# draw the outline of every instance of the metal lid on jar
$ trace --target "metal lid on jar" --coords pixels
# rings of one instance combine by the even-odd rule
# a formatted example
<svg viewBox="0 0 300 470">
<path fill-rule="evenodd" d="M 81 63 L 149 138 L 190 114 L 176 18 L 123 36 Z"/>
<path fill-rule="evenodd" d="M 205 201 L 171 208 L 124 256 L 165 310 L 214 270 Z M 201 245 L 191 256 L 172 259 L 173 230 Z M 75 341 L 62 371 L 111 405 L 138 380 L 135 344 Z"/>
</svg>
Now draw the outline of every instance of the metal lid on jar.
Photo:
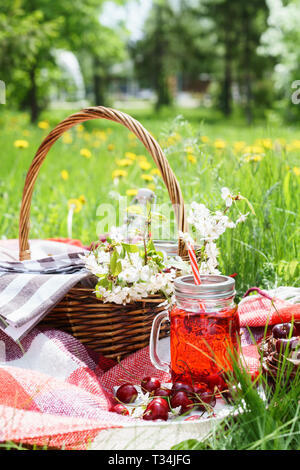
<svg viewBox="0 0 300 470">
<path fill-rule="evenodd" d="M 194 282 L 194 279 L 192 275 L 187 275 L 176 278 L 174 282 L 175 292 L 175 296 L 180 299 L 189 299 L 187 298 L 206 300 L 211 300 L 226 299 L 235 296 L 235 281 L 233 278 L 223 275 L 201 275 L 201 284 L 197 286 Z"/>
</svg>

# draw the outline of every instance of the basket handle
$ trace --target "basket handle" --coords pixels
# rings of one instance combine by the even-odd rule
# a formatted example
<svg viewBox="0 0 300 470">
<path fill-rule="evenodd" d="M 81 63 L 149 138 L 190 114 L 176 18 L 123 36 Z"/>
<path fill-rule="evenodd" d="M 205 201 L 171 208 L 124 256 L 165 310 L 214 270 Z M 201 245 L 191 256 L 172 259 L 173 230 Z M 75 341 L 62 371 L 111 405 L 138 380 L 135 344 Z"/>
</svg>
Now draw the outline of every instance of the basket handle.
<svg viewBox="0 0 300 470">
<path fill-rule="evenodd" d="M 69 116 L 57 125 L 42 142 L 36 153 L 26 176 L 21 205 L 19 221 L 19 256 L 20 260 L 26 260 L 30 259 L 30 249 L 28 240 L 30 225 L 30 210 L 32 197 L 34 186 L 36 180 L 41 166 L 46 157 L 49 150 L 62 134 L 73 126 L 92 119 L 105 119 L 117 122 L 123 125 L 136 135 L 151 155 L 160 172 L 169 194 L 171 202 L 174 208 L 178 229 L 184 232 L 187 226 L 183 198 L 179 184 L 161 148 L 157 142 L 147 130 L 137 121 L 130 116 L 122 112 L 109 108 L 99 106 L 84 109 L 79 112 Z M 186 251 L 183 241 L 179 238 L 179 255 L 184 255 Z"/>
</svg>

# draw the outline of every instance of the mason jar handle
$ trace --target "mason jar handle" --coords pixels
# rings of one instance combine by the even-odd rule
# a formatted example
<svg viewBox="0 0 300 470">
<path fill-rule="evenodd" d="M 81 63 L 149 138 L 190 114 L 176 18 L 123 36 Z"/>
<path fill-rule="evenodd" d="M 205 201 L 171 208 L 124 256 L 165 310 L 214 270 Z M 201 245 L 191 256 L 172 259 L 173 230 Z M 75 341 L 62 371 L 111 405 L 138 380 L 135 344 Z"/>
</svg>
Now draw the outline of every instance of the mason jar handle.
<svg viewBox="0 0 300 470">
<path fill-rule="evenodd" d="M 157 314 L 153 321 L 150 338 L 150 359 L 153 365 L 158 369 L 164 371 L 168 373 L 170 372 L 170 364 L 160 359 L 157 351 L 157 347 L 159 338 L 160 329 L 162 321 L 169 318 L 169 312 L 166 310 Z"/>
</svg>

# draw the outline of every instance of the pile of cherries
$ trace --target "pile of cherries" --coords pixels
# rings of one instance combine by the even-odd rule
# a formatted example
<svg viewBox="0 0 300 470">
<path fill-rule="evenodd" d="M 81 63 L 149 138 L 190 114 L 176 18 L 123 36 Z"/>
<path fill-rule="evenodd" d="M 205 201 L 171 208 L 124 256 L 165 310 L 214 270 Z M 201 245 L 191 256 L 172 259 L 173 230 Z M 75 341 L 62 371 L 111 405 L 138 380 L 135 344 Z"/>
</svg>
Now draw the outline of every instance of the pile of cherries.
<svg viewBox="0 0 300 470">
<path fill-rule="evenodd" d="M 297 335 L 297 330 L 296 326 L 289 323 L 281 323 L 283 324 L 278 324 L 273 327 L 272 332 L 273 339 L 275 342 L 275 347 L 278 354 L 284 353 L 287 349 L 291 351 L 298 349 L 300 345 L 300 339 Z"/>
<path fill-rule="evenodd" d="M 183 382 L 176 381 L 170 389 L 162 386 L 159 380 L 154 377 L 145 377 L 141 382 L 141 388 L 144 393 L 148 392 L 150 396 L 150 400 L 142 416 L 143 420 L 167 420 L 172 409 L 180 407 L 179 415 L 186 414 L 193 410 L 197 410 L 203 412 L 208 410 L 212 410 L 216 403 L 216 399 L 215 394 L 210 391 L 205 383 L 192 386 Z M 125 405 L 134 403 L 138 396 L 138 392 L 136 387 L 128 382 L 119 387 L 116 393 L 116 399 L 120 402 L 111 409 L 116 413 L 129 416 L 129 412 Z"/>
</svg>

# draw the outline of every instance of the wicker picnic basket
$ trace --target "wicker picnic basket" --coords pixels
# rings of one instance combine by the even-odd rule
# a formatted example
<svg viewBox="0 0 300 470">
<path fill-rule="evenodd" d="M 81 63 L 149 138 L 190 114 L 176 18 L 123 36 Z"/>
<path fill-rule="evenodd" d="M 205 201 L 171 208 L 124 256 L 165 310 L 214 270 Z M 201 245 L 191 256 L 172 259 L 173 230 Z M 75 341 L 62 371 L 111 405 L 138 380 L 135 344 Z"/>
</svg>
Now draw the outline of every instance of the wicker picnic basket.
<svg viewBox="0 0 300 470">
<path fill-rule="evenodd" d="M 67 331 L 88 347 L 112 359 L 120 359 L 144 346 L 148 346 L 152 322 L 157 313 L 166 308 L 161 304 L 166 300 L 158 295 L 152 296 L 124 306 L 115 304 L 105 303 L 95 297 L 94 288 L 89 288 L 78 285 L 71 289 L 67 294 L 42 321 L 43 325 Z M 150 133 L 137 121 L 125 113 L 100 106 L 87 108 L 70 116 L 57 125 L 42 142 L 31 164 L 26 177 L 20 211 L 19 230 L 19 254 L 20 260 L 30 259 L 29 233 L 30 206 L 35 183 L 41 166 L 52 146 L 65 131 L 78 124 L 91 119 L 106 119 L 122 124 L 137 136 L 151 155 L 160 172 L 167 189 L 174 208 L 178 229 L 182 231 L 186 231 L 186 222 L 183 199 L 179 184 L 160 146 Z M 179 255 L 186 256 L 185 247 L 180 239 L 178 250 Z M 162 327 L 162 336 L 168 335 L 168 325 Z"/>
</svg>

